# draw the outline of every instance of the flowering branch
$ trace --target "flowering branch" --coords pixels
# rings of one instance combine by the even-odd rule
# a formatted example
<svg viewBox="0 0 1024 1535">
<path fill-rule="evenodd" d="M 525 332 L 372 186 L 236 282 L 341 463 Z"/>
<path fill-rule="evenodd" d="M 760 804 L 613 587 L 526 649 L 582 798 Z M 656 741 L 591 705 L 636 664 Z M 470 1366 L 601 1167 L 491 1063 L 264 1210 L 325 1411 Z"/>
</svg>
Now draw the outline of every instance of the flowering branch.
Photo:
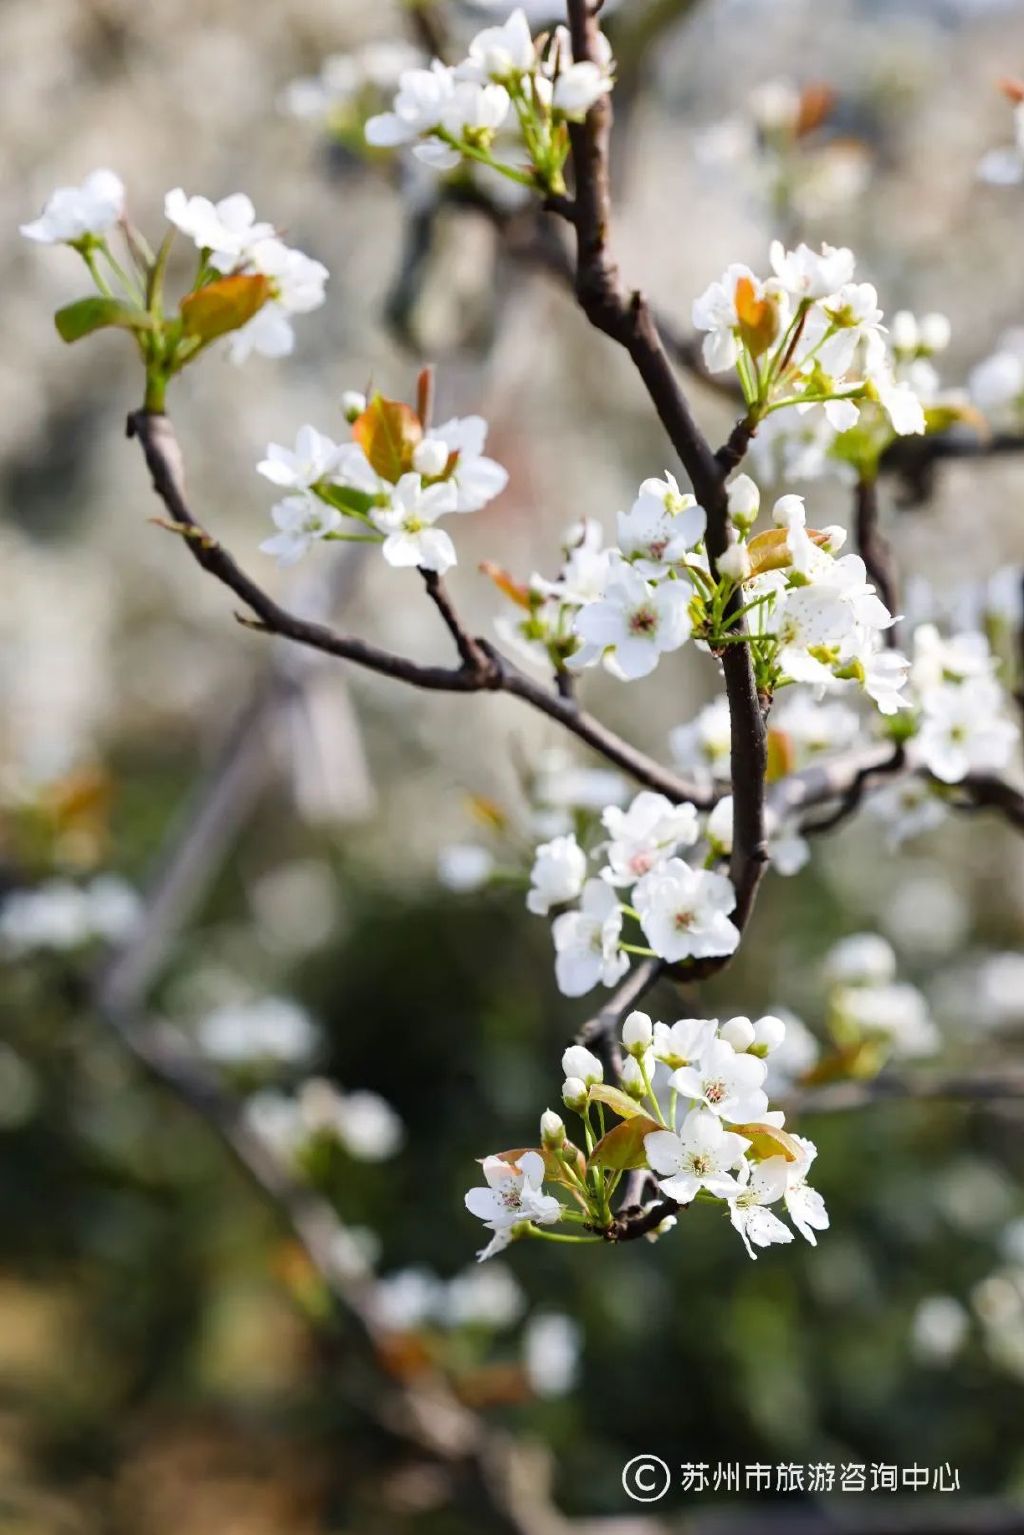
<svg viewBox="0 0 1024 1535">
<path fill-rule="evenodd" d="M 706 544 L 713 574 L 730 541 L 725 480 L 740 458 L 753 427 L 741 423 L 720 455 L 715 455 L 694 419 L 668 359 L 652 315 L 641 292 L 626 294 L 608 247 L 611 219 L 608 161 L 612 112 L 608 94 L 593 103 L 583 122 L 569 125 L 576 184 L 572 209 L 556 208 L 572 218 L 577 244 L 576 290 L 579 302 L 592 323 L 626 348 L 643 380 L 649 396 L 707 514 Z M 726 646 L 722 660 L 730 712 L 732 743 L 734 822 L 731 874 L 737 897 L 736 922 L 741 931 L 750 912 L 767 860 L 764 815 L 765 727 L 749 652 L 745 645 Z M 598 21 L 587 0 L 567 0 L 574 59 L 579 63 L 598 59 Z M 726 617 L 741 605 L 738 590 L 726 610 Z"/>
<path fill-rule="evenodd" d="M 127 434 L 140 442 L 155 490 L 170 514 L 172 527 L 187 534 L 182 541 L 200 566 L 234 592 L 256 616 L 257 622 L 240 618 L 247 627 L 275 634 L 423 689 L 458 693 L 503 692 L 519 697 L 561 724 L 611 762 L 633 775 L 638 781 L 676 801 L 708 803 L 700 788 L 655 762 L 569 700 L 539 687 L 484 641 L 470 640 L 440 583 L 430 592 L 455 638 L 462 637 L 463 664 L 457 668 L 426 665 L 386 651 L 356 637 L 337 634 L 326 625 L 300 618 L 282 607 L 241 569 L 231 554 L 198 523 L 186 500 L 181 450 L 168 415 L 142 410 L 128 417 Z M 468 646 L 473 659 L 468 661 L 463 646 Z"/>
</svg>

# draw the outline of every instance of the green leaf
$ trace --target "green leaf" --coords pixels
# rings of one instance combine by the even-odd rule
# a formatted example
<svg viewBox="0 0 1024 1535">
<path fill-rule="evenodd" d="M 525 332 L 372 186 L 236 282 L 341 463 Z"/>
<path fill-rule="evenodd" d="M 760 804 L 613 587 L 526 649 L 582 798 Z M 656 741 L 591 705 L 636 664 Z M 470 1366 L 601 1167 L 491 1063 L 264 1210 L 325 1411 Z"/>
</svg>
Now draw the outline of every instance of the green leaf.
<svg viewBox="0 0 1024 1535">
<path fill-rule="evenodd" d="M 646 1166 L 645 1136 L 664 1127 L 641 1112 L 617 1125 L 598 1141 L 589 1158 L 589 1164 L 620 1171 L 637 1169 Z"/>
<path fill-rule="evenodd" d="M 640 1116 L 645 1116 L 645 1111 L 636 1101 L 621 1090 L 608 1084 L 598 1083 L 591 1086 L 589 1090 L 589 1101 L 604 1103 L 623 1119 L 630 1119 Z"/>
<path fill-rule="evenodd" d="M 315 488 L 316 495 L 327 504 L 336 508 L 345 514 L 364 518 L 376 503 L 372 495 L 350 487 L 320 482 Z"/>
<path fill-rule="evenodd" d="M 204 344 L 241 327 L 258 312 L 271 295 L 271 284 L 263 274 L 237 274 L 210 283 L 183 298 L 180 307 L 184 335 L 197 338 Z"/>
<path fill-rule="evenodd" d="M 352 432 L 374 470 L 385 480 L 394 483 L 411 468 L 412 453 L 423 437 L 422 426 L 414 411 L 404 403 L 388 399 L 378 393 L 373 396 L 363 413 L 353 423 Z"/>
<path fill-rule="evenodd" d="M 112 327 L 143 331 L 153 329 L 153 317 L 144 311 L 130 306 L 114 298 L 98 296 L 91 296 L 74 302 L 57 311 L 54 318 L 58 333 L 65 342 L 70 343 L 99 329 Z"/>
</svg>

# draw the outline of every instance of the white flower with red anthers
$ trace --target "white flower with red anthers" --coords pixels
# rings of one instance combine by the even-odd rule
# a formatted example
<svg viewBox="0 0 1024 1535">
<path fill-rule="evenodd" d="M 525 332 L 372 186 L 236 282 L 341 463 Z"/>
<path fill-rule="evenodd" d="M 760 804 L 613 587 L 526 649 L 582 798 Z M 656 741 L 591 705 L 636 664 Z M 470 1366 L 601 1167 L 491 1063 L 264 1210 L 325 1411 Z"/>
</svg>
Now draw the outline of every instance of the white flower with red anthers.
<svg viewBox="0 0 1024 1535">
<path fill-rule="evenodd" d="M 725 1130 L 721 1120 L 703 1107 L 687 1113 L 679 1133 L 668 1130 L 652 1131 L 643 1138 L 649 1167 L 658 1175 L 661 1192 L 681 1205 L 688 1205 L 702 1188 L 722 1198 L 733 1196 L 739 1186 L 733 1172 L 741 1163 L 750 1142 L 739 1134 Z"/>
<path fill-rule="evenodd" d="M 735 1050 L 725 1039 L 718 1038 L 711 1041 L 702 1052 L 697 1063 L 676 1069 L 670 1080 L 671 1087 L 682 1096 L 703 1103 L 710 1111 L 729 1123 L 751 1123 L 760 1121 L 768 1108 L 768 1098 L 762 1087 L 767 1070 L 764 1060 L 756 1056 Z"/>
<path fill-rule="evenodd" d="M 602 813 L 602 823 L 612 838 L 603 850 L 608 864 L 602 876 L 615 886 L 629 886 L 682 847 L 693 845 L 699 833 L 696 808 L 690 804 L 674 804 L 663 795 L 644 789 L 638 793 L 626 810 L 610 805 Z"/>
<path fill-rule="evenodd" d="M 574 671 L 603 661 L 612 673 L 627 681 L 646 676 L 655 668 L 662 654 L 678 649 L 689 638 L 692 626 L 689 611 L 692 589 L 687 582 L 670 580 L 654 585 L 647 581 L 621 558 L 613 561 L 602 598 L 583 607 L 575 617 L 574 628 L 582 643 L 567 663 Z"/>
<path fill-rule="evenodd" d="M 467 1210 L 485 1223 L 496 1239 L 477 1255 L 482 1260 L 507 1246 L 517 1225 L 533 1223 L 541 1225 L 553 1224 L 560 1219 L 562 1208 L 558 1199 L 543 1193 L 544 1163 L 539 1153 L 527 1150 L 514 1162 L 495 1156 L 488 1156 L 481 1162 L 486 1184 L 467 1191 L 465 1202 Z"/>
<path fill-rule="evenodd" d="M 691 867 L 680 859 L 671 858 L 643 877 L 634 889 L 632 899 L 648 942 L 658 956 L 669 961 L 726 955 L 734 952 L 739 942 L 739 931 L 728 916 L 735 909 L 736 897 L 732 884 L 724 875 Z"/>
</svg>

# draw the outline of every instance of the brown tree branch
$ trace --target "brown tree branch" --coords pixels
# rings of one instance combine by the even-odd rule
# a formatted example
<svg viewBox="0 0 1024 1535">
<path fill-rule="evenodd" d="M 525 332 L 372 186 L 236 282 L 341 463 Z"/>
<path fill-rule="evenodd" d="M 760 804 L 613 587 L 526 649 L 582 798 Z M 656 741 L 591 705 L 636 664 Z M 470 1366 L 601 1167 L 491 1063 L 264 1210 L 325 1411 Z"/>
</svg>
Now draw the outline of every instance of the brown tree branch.
<svg viewBox="0 0 1024 1535">
<path fill-rule="evenodd" d="M 574 700 L 545 689 L 521 672 L 484 640 L 469 638 L 439 583 L 441 601 L 431 592 L 461 650 L 470 646 L 472 661 L 463 653 L 459 668 L 424 665 L 351 636 L 338 634 L 326 625 L 301 618 L 282 607 L 241 569 L 231 554 L 198 523 L 187 502 L 180 449 L 168 416 L 140 410 L 129 416 L 128 433 L 141 443 L 156 493 L 170 513 L 172 530 L 182 532 L 182 541 L 199 565 L 234 592 L 255 615 L 258 621 L 241 620 L 251 627 L 289 639 L 422 689 L 460 693 L 503 692 L 519 698 L 550 717 L 639 782 L 673 799 L 708 806 L 709 798 L 701 788 L 666 769 L 578 707 Z"/>
<path fill-rule="evenodd" d="M 716 456 L 696 423 L 667 356 L 646 300 L 640 292 L 626 293 L 609 247 L 611 218 L 609 152 L 612 109 L 607 93 L 592 106 L 583 123 L 569 125 L 576 194 L 570 213 L 576 236 L 576 290 L 578 301 L 592 324 L 626 348 L 708 519 L 706 541 L 713 570 L 730 538 L 725 480 L 736 461 L 741 441 L 753 431 L 749 422 L 738 426 L 726 447 Z M 730 871 L 737 897 L 735 919 L 741 930 L 748 919 L 767 860 L 764 789 L 767 739 L 750 656 L 745 645 L 730 645 L 722 662 L 730 711 L 734 809 L 733 848 Z M 593 62 L 597 59 L 598 23 L 588 0 L 567 0 L 574 59 Z"/>
<path fill-rule="evenodd" d="M 898 595 L 895 568 L 891 549 L 881 533 L 879 526 L 878 485 L 876 476 L 861 473 L 857 478 L 854 494 L 854 526 L 856 547 L 864 562 L 869 579 L 874 583 L 879 596 L 893 616 L 897 616 Z M 885 633 L 886 645 L 893 646 L 896 642 L 898 625 L 894 624 Z"/>
</svg>

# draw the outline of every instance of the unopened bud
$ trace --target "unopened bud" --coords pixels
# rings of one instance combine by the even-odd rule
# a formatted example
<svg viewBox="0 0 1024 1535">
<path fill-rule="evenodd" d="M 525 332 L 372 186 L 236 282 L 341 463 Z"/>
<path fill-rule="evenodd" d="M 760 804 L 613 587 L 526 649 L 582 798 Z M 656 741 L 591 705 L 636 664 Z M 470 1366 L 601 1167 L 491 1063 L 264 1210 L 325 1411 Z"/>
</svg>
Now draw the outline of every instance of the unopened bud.
<svg viewBox="0 0 1024 1535">
<path fill-rule="evenodd" d="M 728 1043 L 738 1052 L 746 1052 L 755 1041 L 755 1027 L 747 1017 L 739 1016 L 724 1022 L 719 1031 L 720 1037 Z"/>
<path fill-rule="evenodd" d="M 629 1056 L 624 1063 L 621 1077 L 622 1087 L 628 1095 L 638 1100 L 645 1096 L 647 1089 L 639 1063 L 635 1058 Z"/>
<path fill-rule="evenodd" d="M 751 571 L 751 564 L 748 550 L 745 544 L 738 543 L 729 546 L 718 558 L 717 565 L 720 574 L 737 582 L 741 582 L 749 578 Z"/>
<path fill-rule="evenodd" d="M 542 1115 L 540 1121 L 540 1131 L 542 1146 L 554 1149 L 560 1149 L 565 1139 L 565 1126 L 560 1116 L 553 1110 L 547 1108 Z"/>
<path fill-rule="evenodd" d="M 446 444 L 438 438 L 428 438 L 421 441 L 412 452 L 412 468 L 424 478 L 435 479 L 443 473 L 448 462 L 449 452 Z"/>
<path fill-rule="evenodd" d="M 922 317 L 920 324 L 920 346 L 928 353 L 944 352 L 949 345 L 951 337 L 951 325 L 947 316 L 939 312 L 932 312 Z"/>
<path fill-rule="evenodd" d="M 891 318 L 889 324 L 890 340 L 894 350 L 902 352 L 914 352 L 919 345 L 920 331 L 916 317 L 909 310 L 899 310 Z"/>
<path fill-rule="evenodd" d="M 360 392 L 352 390 L 346 390 L 341 397 L 341 409 L 346 420 L 351 424 L 365 411 L 367 404 L 365 395 Z"/>
<path fill-rule="evenodd" d="M 786 1032 L 786 1027 L 783 1020 L 773 1015 L 767 1015 L 754 1023 L 755 1043 L 758 1048 L 768 1054 L 777 1049 L 783 1042 Z"/>
<path fill-rule="evenodd" d="M 574 1045 L 567 1048 L 563 1055 L 561 1064 L 566 1077 L 579 1078 L 587 1085 L 602 1082 L 604 1077 L 603 1067 L 599 1058 L 585 1047 L 580 1045 Z"/>
<path fill-rule="evenodd" d="M 622 1044 L 631 1056 L 641 1054 L 651 1045 L 653 1038 L 653 1023 L 648 1015 L 639 1011 L 634 1011 L 627 1016 L 623 1024 L 622 1033 Z"/>
<path fill-rule="evenodd" d="M 568 1107 L 574 1110 L 581 1111 L 586 1104 L 588 1095 L 587 1085 L 581 1078 L 571 1076 L 566 1078 L 562 1090 L 562 1101 Z"/>
<path fill-rule="evenodd" d="M 740 532 L 748 532 L 758 516 L 760 504 L 760 493 L 756 484 L 749 475 L 740 474 L 727 486 L 728 514 L 730 519 Z"/>
</svg>

